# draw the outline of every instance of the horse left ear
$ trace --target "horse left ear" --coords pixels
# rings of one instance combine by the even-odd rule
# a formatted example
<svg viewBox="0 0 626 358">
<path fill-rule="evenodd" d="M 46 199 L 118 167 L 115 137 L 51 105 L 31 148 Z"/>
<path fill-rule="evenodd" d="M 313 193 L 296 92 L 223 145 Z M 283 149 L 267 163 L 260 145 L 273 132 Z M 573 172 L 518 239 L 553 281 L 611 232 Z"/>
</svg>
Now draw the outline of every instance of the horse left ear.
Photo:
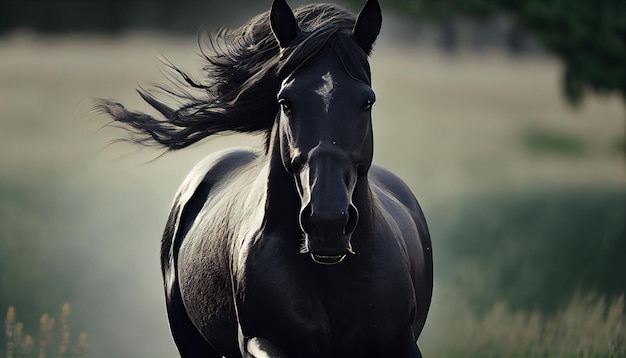
<svg viewBox="0 0 626 358">
<path fill-rule="evenodd" d="M 297 36 L 300 31 L 293 12 L 285 0 L 274 0 L 270 12 L 270 24 L 272 32 L 281 49 L 287 47 Z"/>
<path fill-rule="evenodd" d="M 360 12 L 357 18 L 353 31 L 354 38 L 361 47 L 368 55 L 371 53 L 373 45 L 380 31 L 382 24 L 382 12 L 379 4 L 377 0 L 367 0 L 363 8 Z"/>
</svg>

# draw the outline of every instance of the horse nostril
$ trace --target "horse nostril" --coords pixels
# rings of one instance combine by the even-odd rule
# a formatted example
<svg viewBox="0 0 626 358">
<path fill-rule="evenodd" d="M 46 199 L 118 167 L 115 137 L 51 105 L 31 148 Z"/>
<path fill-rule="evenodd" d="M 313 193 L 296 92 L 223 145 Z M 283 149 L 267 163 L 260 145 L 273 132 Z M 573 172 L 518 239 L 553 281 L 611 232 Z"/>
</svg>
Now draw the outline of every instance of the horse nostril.
<svg viewBox="0 0 626 358">
<path fill-rule="evenodd" d="M 302 231 L 307 234 L 313 234 L 336 235 L 340 233 L 344 235 L 349 235 L 353 233 L 357 225 L 359 219 L 359 215 L 358 211 L 354 205 L 350 204 L 347 210 L 343 210 L 340 212 L 334 212 L 334 215 L 325 214 L 318 212 L 314 213 L 311 204 L 309 203 L 301 210 L 299 220 Z"/>
<path fill-rule="evenodd" d="M 344 234 L 349 234 L 353 233 L 356 228 L 358 222 L 359 216 L 359 214 L 357 208 L 352 204 L 350 204 L 348 210 L 348 216 L 346 224 L 344 228 Z"/>
<path fill-rule="evenodd" d="M 301 228 L 304 233 L 311 233 L 313 225 L 311 219 L 311 214 L 312 210 L 311 208 L 311 204 L 309 203 L 301 210 L 300 217 L 300 224 Z"/>
</svg>

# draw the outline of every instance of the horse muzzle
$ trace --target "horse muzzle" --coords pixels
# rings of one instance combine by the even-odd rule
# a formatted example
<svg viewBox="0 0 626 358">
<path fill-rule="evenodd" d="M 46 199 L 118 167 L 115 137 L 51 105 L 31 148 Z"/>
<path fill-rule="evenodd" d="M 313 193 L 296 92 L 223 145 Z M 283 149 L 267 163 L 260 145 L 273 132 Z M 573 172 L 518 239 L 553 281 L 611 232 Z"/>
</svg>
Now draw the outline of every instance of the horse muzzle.
<svg viewBox="0 0 626 358">
<path fill-rule="evenodd" d="M 355 206 L 350 203 L 346 209 L 328 211 L 312 210 L 310 204 L 305 206 L 300 215 L 300 221 L 301 227 L 305 235 L 305 243 L 306 247 L 305 252 L 309 253 L 313 261 L 319 264 L 328 265 L 334 265 L 343 262 L 349 254 L 354 254 L 351 243 L 351 237 L 356 227 L 358 220 L 358 212 Z"/>
</svg>

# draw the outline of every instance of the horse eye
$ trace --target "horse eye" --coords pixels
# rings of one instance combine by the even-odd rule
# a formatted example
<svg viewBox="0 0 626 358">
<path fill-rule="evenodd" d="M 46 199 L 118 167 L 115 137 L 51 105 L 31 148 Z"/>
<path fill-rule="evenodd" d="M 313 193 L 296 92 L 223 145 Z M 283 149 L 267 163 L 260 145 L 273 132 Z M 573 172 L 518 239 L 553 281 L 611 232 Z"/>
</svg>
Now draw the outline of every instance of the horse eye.
<svg viewBox="0 0 626 358">
<path fill-rule="evenodd" d="M 286 100 L 284 99 L 280 99 L 278 102 L 281 108 L 284 113 L 288 113 L 291 111 L 291 107 L 290 103 Z"/>
<path fill-rule="evenodd" d="M 372 108 L 375 102 L 374 100 L 367 100 L 363 105 L 363 110 L 368 111 L 370 111 Z"/>
</svg>

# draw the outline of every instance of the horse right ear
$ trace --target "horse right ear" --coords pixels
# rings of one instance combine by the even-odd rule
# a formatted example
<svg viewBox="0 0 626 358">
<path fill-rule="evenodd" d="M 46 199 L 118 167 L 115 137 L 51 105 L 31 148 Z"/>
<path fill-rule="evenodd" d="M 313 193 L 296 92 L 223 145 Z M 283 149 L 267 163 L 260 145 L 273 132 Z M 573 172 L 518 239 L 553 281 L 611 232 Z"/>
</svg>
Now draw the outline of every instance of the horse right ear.
<svg viewBox="0 0 626 358">
<path fill-rule="evenodd" d="M 274 0 L 270 12 L 270 23 L 271 29 L 281 49 L 287 47 L 297 36 L 300 31 L 293 12 L 285 0 Z"/>
<path fill-rule="evenodd" d="M 362 10 L 358 15 L 353 31 L 354 38 L 361 47 L 368 55 L 371 53 L 373 44 L 378 36 L 382 23 L 382 15 L 380 6 L 377 0 L 367 0 Z"/>
</svg>

